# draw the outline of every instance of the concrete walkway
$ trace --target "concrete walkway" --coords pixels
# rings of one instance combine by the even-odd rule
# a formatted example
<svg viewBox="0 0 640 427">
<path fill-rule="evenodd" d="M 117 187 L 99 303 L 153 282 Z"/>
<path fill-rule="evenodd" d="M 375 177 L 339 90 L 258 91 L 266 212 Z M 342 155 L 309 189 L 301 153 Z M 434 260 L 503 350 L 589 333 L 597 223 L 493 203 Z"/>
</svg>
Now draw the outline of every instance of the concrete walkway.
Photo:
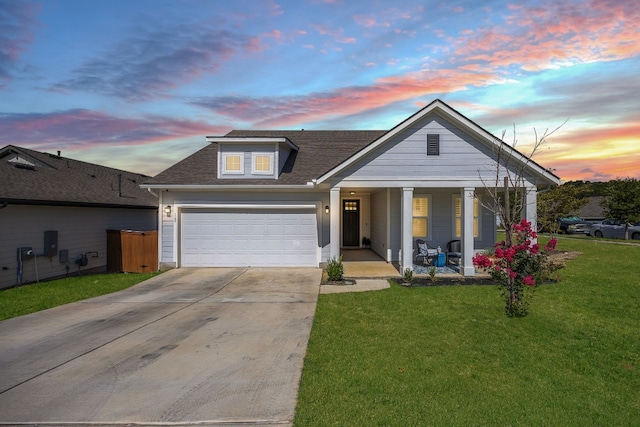
<svg viewBox="0 0 640 427">
<path fill-rule="evenodd" d="M 179 269 L 170 271 L 123 291 L 0 322 L 0 424 L 9 425 L 200 425 L 250 425 L 255 426 L 292 425 L 301 371 L 315 311 L 321 276 L 321 269 L 230 269 Z"/>
<path fill-rule="evenodd" d="M 390 288 L 390 285 L 387 280 L 379 279 L 357 279 L 355 285 L 322 285 L 320 288 L 320 293 L 323 294 L 345 293 L 352 292 L 358 292 L 375 291 Z"/>
</svg>

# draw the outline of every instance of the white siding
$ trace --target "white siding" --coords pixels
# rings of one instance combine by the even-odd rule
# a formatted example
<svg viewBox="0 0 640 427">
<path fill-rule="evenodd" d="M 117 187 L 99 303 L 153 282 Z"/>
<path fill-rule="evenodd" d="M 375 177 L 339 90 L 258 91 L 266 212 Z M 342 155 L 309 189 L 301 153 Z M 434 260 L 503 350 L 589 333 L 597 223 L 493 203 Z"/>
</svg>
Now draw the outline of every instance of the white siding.
<svg viewBox="0 0 640 427">
<path fill-rule="evenodd" d="M 69 265 L 69 273 L 75 273 L 79 270 L 74 261 L 82 254 L 93 251 L 98 251 L 98 258 L 89 258 L 89 264 L 80 270 L 106 268 L 107 243 L 107 229 L 128 229 L 146 231 L 157 230 L 157 212 L 153 209 L 122 209 L 10 205 L 0 211 L 0 288 L 10 287 L 16 284 L 17 276 L 17 247 L 32 247 L 35 254 L 42 254 L 44 250 L 44 232 L 50 230 L 58 231 L 58 244 L 57 251 L 66 249 L 69 253 L 69 263 L 60 264 L 58 255 L 51 258 L 40 257 L 24 261 L 22 283 L 36 282 L 36 266 L 38 280 L 65 275 Z"/>
<path fill-rule="evenodd" d="M 456 128 L 444 119 L 434 114 L 417 123 L 367 155 L 356 163 L 337 175 L 336 179 L 345 181 L 378 179 L 391 181 L 411 179 L 423 180 L 432 184 L 438 180 L 465 179 L 481 184 L 480 175 L 485 179 L 494 179 L 496 170 L 495 155 L 491 149 Z M 440 154 L 436 156 L 427 156 L 427 134 L 440 134 Z"/>
</svg>

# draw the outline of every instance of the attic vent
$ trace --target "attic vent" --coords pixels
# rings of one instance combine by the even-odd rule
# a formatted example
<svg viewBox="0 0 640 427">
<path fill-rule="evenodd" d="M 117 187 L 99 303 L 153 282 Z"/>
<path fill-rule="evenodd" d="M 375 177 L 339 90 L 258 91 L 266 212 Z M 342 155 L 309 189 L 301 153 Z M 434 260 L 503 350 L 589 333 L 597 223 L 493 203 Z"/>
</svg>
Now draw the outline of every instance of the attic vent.
<svg viewBox="0 0 640 427">
<path fill-rule="evenodd" d="M 427 155 L 431 155 L 438 156 L 439 154 L 439 134 L 428 134 L 427 137 Z"/>
</svg>

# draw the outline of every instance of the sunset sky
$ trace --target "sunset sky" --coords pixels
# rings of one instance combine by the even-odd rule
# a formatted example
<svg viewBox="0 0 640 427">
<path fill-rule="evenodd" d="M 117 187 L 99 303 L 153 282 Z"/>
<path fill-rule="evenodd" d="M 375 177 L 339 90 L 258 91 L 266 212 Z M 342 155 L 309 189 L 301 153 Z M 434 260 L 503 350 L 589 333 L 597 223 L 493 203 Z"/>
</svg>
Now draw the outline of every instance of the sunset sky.
<svg viewBox="0 0 640 427">
<path fill-rule="evenodd" d="M 0 0 L 0 147 L 10 144 L 47 152 L 62 151 L 63 156 L 150 175 L 154 175 L 206 145 L 205 135 L 222 135 L 232 129 L 389 129 L 438 97 L 493 134 L 512 144 L 516 128 L 517 148 L 528 155 L 534 136 L 559 127 L 533 159 L 551 169 L 562 179 L 599 181 L 640 175 L 640 0 L 540 1 L 488 1 L 241 0 Z"/>
</svg>

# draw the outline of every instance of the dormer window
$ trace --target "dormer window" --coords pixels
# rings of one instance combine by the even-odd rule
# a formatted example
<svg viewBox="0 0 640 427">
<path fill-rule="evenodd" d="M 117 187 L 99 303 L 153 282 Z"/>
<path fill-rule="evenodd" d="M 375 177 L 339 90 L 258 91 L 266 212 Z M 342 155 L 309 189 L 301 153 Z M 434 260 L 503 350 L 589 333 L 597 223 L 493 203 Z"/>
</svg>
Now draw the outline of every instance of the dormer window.
<svg viewBox="0 0 640 427">
<path fill-rule="evenodd" d="M 252 163 L 253 167 L 252 174 L 273 174 L 273 163 L 274 158 L 273 154 L 269 153 L 253 153 L 252 158 Z"/>
<path fill-rule="evenodd" d="M 223 153 L 223 166 L 225 174 L 244 174 L 244 153 Z"/>
</svg>

